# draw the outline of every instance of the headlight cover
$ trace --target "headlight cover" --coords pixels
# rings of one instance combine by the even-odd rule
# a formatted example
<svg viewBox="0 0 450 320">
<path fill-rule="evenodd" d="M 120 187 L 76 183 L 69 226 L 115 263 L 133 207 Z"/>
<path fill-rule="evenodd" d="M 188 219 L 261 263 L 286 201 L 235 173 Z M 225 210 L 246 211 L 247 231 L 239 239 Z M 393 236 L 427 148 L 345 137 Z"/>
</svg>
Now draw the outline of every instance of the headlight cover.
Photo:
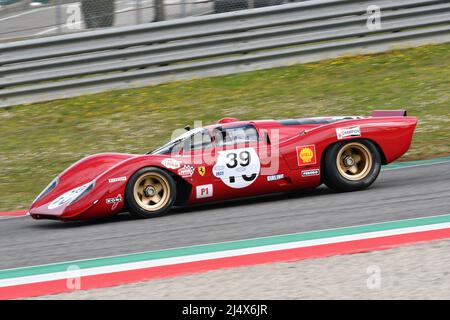
<svg viewBox="0 0 450 320">
<path fill-rule="evenodd" d="M 57 177 L 51 181 L 47 186 L 36 198 L 33 202 L 34 203 L 41 199 L 42 198 L 56 188 L 56 187 L 59 183 L 59 177 Z"/>
<path fill-rule="evenodd" d="M 95 180 L 92 181 L 79 187 L 73 189 L 65 193 L 54 200 L 49 204 L 48 208 L 50 209 L 54 209 L 66 204 L 70 205 L 78 201 L 93 189 L 95 185 Z"/>
</svg>

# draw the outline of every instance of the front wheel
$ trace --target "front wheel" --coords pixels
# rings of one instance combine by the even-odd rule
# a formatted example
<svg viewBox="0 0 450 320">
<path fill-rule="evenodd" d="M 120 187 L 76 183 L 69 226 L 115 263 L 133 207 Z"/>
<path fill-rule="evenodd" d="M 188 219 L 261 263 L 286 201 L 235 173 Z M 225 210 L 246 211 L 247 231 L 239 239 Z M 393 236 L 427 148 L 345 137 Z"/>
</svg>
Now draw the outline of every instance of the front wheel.
<svg viewBox="0 0 450 320">
<path fill-rule="evenodd" d="M 364 189 L 370 186 L 376 179 L 380 171 L 381 165 L 381 156 L 377 148 L 372 142 L 365 140 L 353 140 L 340 142 L 333 145 L 326 151 L 323 164 L 323 180 L 328 187 L 337 191 L 355 191 Z"/>
<path fill-rule="evenodd" d="M 131 177 L 127 185 L 125 195 L 127 207 L 132 215 L 141 218 L 148 218 L 161 216 L 167 212 L 172 207 L 176 197 L 176 184 L 170 175 L 163 170 L 153 167 L 147 167 L 139 170 Z"/>
</svg>

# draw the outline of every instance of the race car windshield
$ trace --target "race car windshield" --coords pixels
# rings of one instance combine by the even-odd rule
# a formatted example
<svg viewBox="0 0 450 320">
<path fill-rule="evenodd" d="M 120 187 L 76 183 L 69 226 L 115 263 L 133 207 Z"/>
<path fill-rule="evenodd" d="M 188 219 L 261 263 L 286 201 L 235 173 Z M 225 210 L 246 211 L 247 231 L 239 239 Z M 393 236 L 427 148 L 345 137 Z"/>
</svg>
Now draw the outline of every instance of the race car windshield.
<svg viewBox="0 0 450 320">
<path fill-rule="evenodd" d="M 220 127 L 214 129 L 213 134 L 215 138 L 215 142 L 217 146 L 231 145 L 235 145 L 249 142 L 253 142 L 258 141 L 258 133 L 254 126 L 250 124 L 242 125 L 224 128 Z"/>
<path fill-rule="evenodd" d="M 149 153 L 150 154 L 164 154 L 180 152 L 182 150 L 188 151 L 189 150 L 193 150 L 202 149 L 207 147 L 212 146 L 212 139 L 208 132 L 208 130 L 203 128 L 195 128 L 186 132 L 181 135 Z"/>
</svg>

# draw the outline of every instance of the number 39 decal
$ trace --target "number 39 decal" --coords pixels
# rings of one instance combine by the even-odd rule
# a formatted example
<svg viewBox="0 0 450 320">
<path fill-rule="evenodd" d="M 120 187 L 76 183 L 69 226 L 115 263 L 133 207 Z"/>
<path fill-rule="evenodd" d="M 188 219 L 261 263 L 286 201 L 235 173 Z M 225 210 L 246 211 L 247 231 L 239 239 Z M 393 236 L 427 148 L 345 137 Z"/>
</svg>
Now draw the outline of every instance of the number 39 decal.
<svg viewBox="0 0 450 320">
<path fill-rule="evenodd" d="M 252 184 L 258 176 L 260 172 L 260 160 L 254 148 L 243 148 L 239 149 L 229 150 L 220 152 L 216 164 L 213 168 L 213 174 L 224 182 L 228 186 L 234 188 L 243 188 Z"/>
</svg>

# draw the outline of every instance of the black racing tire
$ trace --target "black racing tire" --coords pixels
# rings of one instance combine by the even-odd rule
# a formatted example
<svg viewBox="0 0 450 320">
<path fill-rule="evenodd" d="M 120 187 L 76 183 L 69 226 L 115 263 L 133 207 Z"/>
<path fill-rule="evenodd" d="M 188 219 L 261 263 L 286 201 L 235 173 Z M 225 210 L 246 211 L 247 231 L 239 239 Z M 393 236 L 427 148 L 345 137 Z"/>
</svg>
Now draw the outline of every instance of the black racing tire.
<svg viewBox="0 0 450 320">
<path fill-rule="evenodd" d="M 171 209 L 176 199 L 176 183 L 169 173 L 157 167 L 144 167 L 133 174 L 127 184 L 125 192 L 125 199 L 126 205 L 131 215 L 138 218 L 150 218 L 162 216 Z"/>
<path fill-rule="evenodd" d="M 323 182 L 330 188 L 336 191 L 345 192 L 362 190 L 369 187 L 376 179 L 380 173 L 382 159 L 379 151 L 376 145 L 370 141 L 359 139 L 339 142 L 332 145 L 325 152 L 322 164 L 323 170 Z"/>
</svg>

